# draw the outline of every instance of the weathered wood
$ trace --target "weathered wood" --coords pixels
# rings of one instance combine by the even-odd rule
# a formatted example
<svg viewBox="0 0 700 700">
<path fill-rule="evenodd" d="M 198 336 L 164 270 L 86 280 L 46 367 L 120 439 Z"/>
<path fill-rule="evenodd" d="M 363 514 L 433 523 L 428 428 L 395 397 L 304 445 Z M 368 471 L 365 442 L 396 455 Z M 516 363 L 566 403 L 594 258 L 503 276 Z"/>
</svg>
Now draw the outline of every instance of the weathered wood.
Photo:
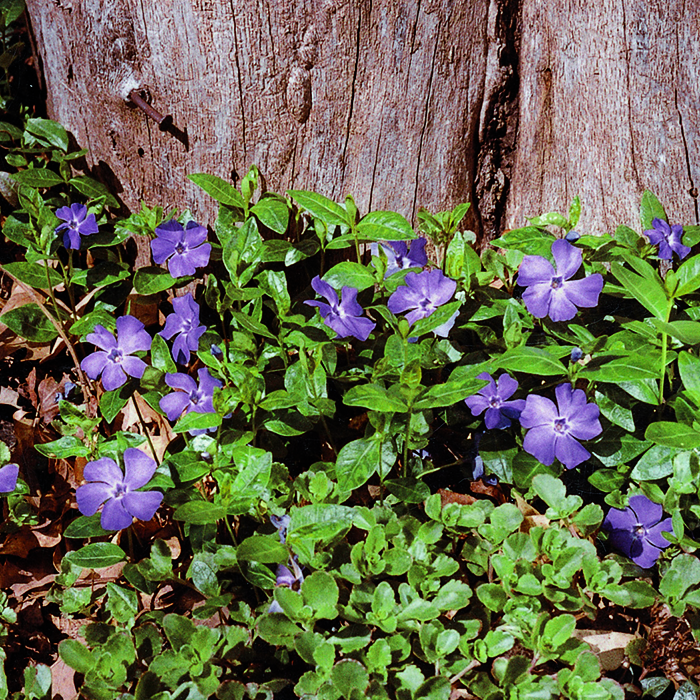
<svg viewBox="0 0 700 700">
<path fill-rule="evenodd" d="M 522 225 L 523 218 L 552 210 L 564 211 L 574 194 L 579 194 L 584 206 L 580 229 L 599 233 L 613 230 L 620 223 L 639 229 L 639 200 L 645 188 L 654 191 L 665 205 L 672 223 L 698 224 L 697 188 L 700 181 L 700 45 L 700 5 L 677 0 L 662 2 L 643 0 L 559 1 L 523 0 L 521 23 L 520 78 L 518 144 L 513 165 L 506 220 L 510 226 Z"/>
<path fill-rule="evenodd" d="M 468 223 L 489 238 L 545 210 L 565 211 L 573 195 L 580 194 L 584 207 L 580 229 L 602 232 L 621 222 L 637 227 L 639 198 L 645 187 L 657 192 L 674 222 L 697 223 L 700 23 L 700 5 L 673 0 L 664 3 L 646 0 L 417 0 L 310 0 L 304 3 L 267 0 L 104 0 L 27 0 L 48 84 L 49 115 L 63 122 L 89 152 L 96 172 L 116 186 L 129 209 L 140 202 L 190 208 L 199 219 L 211 223 L 215 206 L 185 176 L 200 170 L 235 179 L 256 162 L 272 190 L 313 189 L 339 200 L 351 192 L 362 209 L 392 208 L 415 220 L 416 208 L 445 209 L 467 199 L 476 205 Z M 159 111 L 173 116 L 175 127 L 187 135 L 188 146 L 123 101 L 131 87 L 142 89 Z"/>
<path fill-rule="evenodd" d="M 415 0 L 411 2 L 326 0 L 303 3 L 231 0 L 168 0 L 138 3 L 124 0 L 102 2 L 29 0 L 29 9 L 41 51 L 48 90 L 50 115 L 65 124 L 105 173 L 112 172 L 124 203 L 133 210 L 141 201 L 191 207 L 196 216 L 211 221 L 212 202 L 185 178 L 188 172 L 207 171 L 226 178 L 243 175 L 251 163 L 257 163 L 271 189 L 312 188 L 338 200 L 352 192 L 361 208 L 393 208 L 412 218 L 418 206 L 446 207 L 472 198 L 478 116 L 484 85 L 487 0 Z M 189 149 L 125 103 L 123 97 L 134 86 L 149 92 L 153 107 L 173 117 L 175 127 L 188 133 Z"/>
</svg>

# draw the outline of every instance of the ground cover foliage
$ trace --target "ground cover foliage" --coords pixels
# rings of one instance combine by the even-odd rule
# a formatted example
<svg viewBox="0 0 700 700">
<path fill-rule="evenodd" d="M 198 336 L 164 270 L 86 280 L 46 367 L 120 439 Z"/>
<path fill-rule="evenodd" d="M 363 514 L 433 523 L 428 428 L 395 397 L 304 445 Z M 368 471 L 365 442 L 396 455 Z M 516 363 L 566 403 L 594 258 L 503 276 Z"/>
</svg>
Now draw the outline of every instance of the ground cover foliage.
<svg viewBox="0 0 700 700">
<path fill-rule="evenodd" d="M 697 558 L 700 427 L 700 228 L 671 221 L 652 192 L 641 198 L 639 226 L 596 235 L 576 230 L 581 205 L 534 218 L 480 250 L 462 223 L 467 203 L 445 212 L 420 212 L 417 231 L 397 212 L 359 212 L 350 196 L 341 204 L 309 191 L 266 192 L 254 166 L 237 186 L 203 172 L 190 177 L 220 204 L 212 231 L 194 222 L 188 210 L 124 212 L 115 194 L 84 173 L 82 155 L 60 125 L 6 104 L 0 135 L 8 168 L 1 176 L 3 245 L 0 254 L 0 501 L 4 512 L 0 530 L 0 698 L 244 699 L 251 698 L 545 699 L 696 698 L 700 676 L 700 563 Z M 5 47 L 17 47 L 10 29 L 22 3 L 1 3 Z M 152 264 L 136 269 L 137 240 L 152 253 Z"/>
</svg>

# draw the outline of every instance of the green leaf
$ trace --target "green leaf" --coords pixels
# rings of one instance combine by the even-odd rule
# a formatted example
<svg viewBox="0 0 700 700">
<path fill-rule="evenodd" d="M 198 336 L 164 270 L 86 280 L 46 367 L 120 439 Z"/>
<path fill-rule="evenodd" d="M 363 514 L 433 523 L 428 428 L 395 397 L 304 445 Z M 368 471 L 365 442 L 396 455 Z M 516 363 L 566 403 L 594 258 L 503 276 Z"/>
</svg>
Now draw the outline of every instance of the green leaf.
<svg viewBox="0 0 700 700">
<path fill-rule="evenodd" d="M 369 675 L 366 669 L 360 662 L 353 659 L 346 659 L 337 663 L 331 670 L 331 679 L 334 686 L 341 695 L 348 700 L 356 696 L 354 693 L 358 692 L 363 696 L 369 683 Z"/>
<path fill-rule="evenodd" d="M 339 588 L 334 578 L 329 574 L 323 571 L 317 571 L 305 578 L 300 589 L 305 603 L 311 606 L 315 612 L 315 618 L 335 619 L 337 616 L 337 607 L 339 596 Z"/>
<path fill-rule="evenodd" d="M 639 481 L 652 481 L 666 477 L 673 473 L 673 458 L 676 453 L 676 449 L 663 445 L 655 445 L 648 450 L 639 460 L 630 474 L 631 479 Z"/>
<path fill-rule="evenodd" d="M 493 245 L 498 247 L 523 251 L 532 254 L 547 257 L 551 254 L 552 243 L 557 239 L 554 235 L 543 229 L 532 226 L 511 230 L 492 242 Z"/>
<path fill-rule="evenodd" d="M 543 633 L 543 641 L 549 645 L 552 650 L 557 649 L 570 639 L 576 627 L 576 619 L 573 615 L 567 614 L 559 615 L 548 621 L 545 625 Z"/>
<path fill-rule="evenodd" d="M 31 342 L 46 343 L 50 342 L 58 336 L 58 331 L 36 303 L 30 303 L 6 312 L 0 316 L 0 323 L 4 324 L 19 336 Z"/>
<path fill-rule="evenodd" d="M 636 381 L 643 378 L 654 379 L 658 378 L 660 365 L 655 363 L 655 358 L 639 354 L 634 356 L 629 356 L 613 360 L 597 368 L 585 368 L 580 375 L 591 381 L 595 381 L 614 384 L 627 381 Z"/>
<path fill-rule="evenodd" d="M 167 345 L 166 341 L 160 335 L 156 333 L 153 337 L 151 348 L 151 363 L 153 367 L 166 373 L 177 373 L 177 367 L 171 356 L 171 352 Z"/>
<path fill-rule="evenodd" d="M 331 540 L 339 534 L 348 530 L 351 526 L 354 512 L 352 508 L 333 504 L 313 504 L 300 507 L 292 507 L 290 513 L 291 519 L 288 531 L 288 542 L 293 546 L 294 539 L 311 538 L 318 540 Z"/>
<path fill-rule="evenodd" d="M 105 568 L 126 560 L 126 553 L 117 545 L 107 542 L 100 542 L 86 545 L 79 550 L 68 553 L 66 556 L 73 565 L 83 568 L 96 569 Z"/>
<path fill-rule="evenodd" d="M 197 500 L 188 502 L 183 504 L 176 509 L 173 515 L 174 519 L 193 524 L 201 524 L 214 523 L 227 517 L 225 508 L 206 501 Z"/>
<path fill-rule="evenodd" d="M 451 685 L 449 679 L 444 677 L 433 677 L 427 679 L 415 692 L 413 696 L 414 700 L 448 700 L 451 696 Z M 444 632 L 456 632 L 453 630 L 447 630 Z"/>
<path fill-rule="evenodd" d="M 351 226 L 353 222 L 351 220 L 348 212 L 339 205 L 331 200 L 321 195 L 314 192 L 294 190 L 288 190 L 286 194 L 291 197 L 304 209 L 325 223 L 329 226 Z"/>
<path fill-rule="evenodd" d="M 390 393 L 387 389 L 380 385 L 376 384 L 365 384 L 352 387 L 343 397 L 343 404 L 350 406 L 358 406 L 368 408 L 375 411 L 401 413 L 408 411 L 408 406 L 404 400 L 399 396 Z"/>
<path fill-rule="evenodd" d="M 229 183 L 217 176 L 204 173 L 195 173 L 188 175 L 189 179 L 201 188 L 215 200 L 225 205 L 241 209 L 245 207 L 242 195 Z"/>
<path fill-rule="evenodd" d="M 654 218 L 658 218 L 667 221 L 667 217 L 664 209 L 656 196 L 650 190 L 645 190 L 642 195 L 640 209 L 640 220 L 643 231 L 653 229 L 652 223 Z"/>
<path fill-rule="evenodd" d="M 424 410 L 433 408 L 451 406 L 478 392 L 478 390 L 489 383 L 485 380 L 467 377 L 462 379 L 452 379 L 452 376 L 448 381 L 443 384 L 436 385 L 423 392 L 413 404 L 413 408 L 417 410 Z"/>
<path fill-rule="evenodd" d="M 97 324 L 101 325 L 108 330 L 114 333 L 116 327 L 114 315 L 107 312 L 101 309 L 97 309 L 90 312 L 73 324 L 70 329 L 71 334 L 83 337 L 89 333 L 93 332 Z"/>
<path fill-rule="evenodd" d="M 53 268 L 43 264 L 26 262 L 11 262 L 4 265 L 5 270 L 25 284 L 37 289 L 44 289 L 55 288 L 63 282 L 61 275 Z"/>
<path fill-rule="evenodd" d="M 60 642 L 58 648 L 60 658 L 71 668 L 79 673 L 86 674 L 95 666 L 95 660 L 89 650 L 82 644 L 78 641 L 73 639 L 68 639 Z"/>
<path fill-rule="evenodd" d="M 369 213 L 361 219 L 357 226 L 358 233 L 361 239 L 373 241 L 386 241 L 409 240 L 415 239 L 417 236 L 408 222 L 403 216 L 395 212 L 387 211 L 375 211 Z"/>
<path fill-rule="evenodd" d="M 107 423 L 112 423 L 117 416 L 128 402 L 132 394 L 130 383 L 127 383 L 122 386 L 112 391 L 105 392 L 100 399 L 99 407 L 101 412 Z"/>
<path fill-rule="evenodd" d="M 73 539 L 83 539 L 102 536 L 110 534 L 101 527 L 101 514 L 97 513 L 91 516 L 80 516 L 70 523 L 63 533 L 65 537 Z"/>
<path fill-rule="evenodd" d="M 680 353 L 678 360 L 678 365 L 681 378 L 686 389 L 690 391 L 700 393 L 700 358 L 685 351 Z"/>
<path fill-rule="evenodd" d="M 375 280 L 373 272 L 363 265 L 355 262 L 344 261 L 336 265 L 332 268 L 323 276 L 323 280 L 338 290 L 345 286 L 352 287 L 361 291 L 374 285 Z"/>
<path fill-rule="evenodd" d="M 41 139 L 47 143 L 67 153 L 69 146 L 69 139 L 65 128 L 57 122 L 48 119 L 38 118 L 31 118 L 26 121 L 25 130 L 31 134 Z"/>
<path fill-rule="evenodd" d="M 43 168 L 37 168 L 20 171 L 11 175 L 12 179 L 22 185 L 35 188 L 48 188 L 65 183 L 63 178 L 53 171 Z"/>
<path fill-rule="evenodd" d="M 387 473 L 395 462 L 396 457 L 391 448 L 391 444 L 372 438 L 362 438 L 346 444 L 339 452 L 336 465 L 336 470 L 339 488 L 343 491 L 351 491 L 365 484 L 374 473 L 379 469 L 381 473 Z"/>
<path fill-rule="evenodd" d="M 691 293 L 700 288 L 700 255 L 695 255 L 682 263 L 676 272 L 678 283 L 674 296 L 679 297 Z"/>
<path fill-rule="evenodd" d="M 543 376 L 565 376 L 567 372 L 563 364 L 548 352 L 537 348 L 529 347 L 518 347 L 510 350 L 505 353 L 499 358 L 497 358 L 495 366 L 512 371 L 516 371 Z"/>
<path fill-rule="evenodd" d="M 213 412 L 199 413 L 195 411 L 191 411 L 179 419 L 173 428 L 174 433 L 180 433 L 187 432 L 191 430 L 200 430 L 214 428 L 218 428 L 222 423 L 222 417 L 218 414 Z"/>
<path fill-rule="evenodd" d="M 254 561 L 271 564 L 276 563 L 282 563 L 286 561 L 289 555 L 287 548 L 280 542 L 277 536 L 273 537 L 255 535 L 246 539 L 238 545 L 236 551 L 237 559 L 245 561 Z"/>
<path fill-rule="evenodd" d="M 430 488 L 423 482 L 417 479 L 408 477 L 397 479 L 384 481 L 383 484 L 389 493 L 395 496 L 401 501 L 405 503 L 421 503 L 430 496 Z"/>
<path fill-rule="evenodd" d="M 440 307 L 429 315 L 428 317 L 417 320 L 410 330 L 410 337 L 416 338 L 429 332 L 433 331 L 449 321 L 452 317 L 461 307 L 461 301 L 454 301 Z"/>
<path fill-rule="evenodd" d="M 628 292 L 659 320 L 666 321 L 668 302 L 664 286 L 656 276 L 650 279 L 646 278 L 628 270 L 618 263 L 612 262 L 612 273 Z"/>
<path fill-rule="evenodd" d="M 69 457 L 77 457 L 75 456 L 86 457 L 89 453 L 89 448 L 81 441 L 77 438 L 72 436 L 63 436 L 57 440 L 42 444 L 35 444 L 34 446 L 37 451 L 46 456 L 62 459 Z"/>
<path fill-rule="evenodd" d="M 700 432 L 695 430 L 689 426 L 682 424 L 661 421 L 650 424 L 645 433 L 645 439 L 649 440 L 657 444 L 673 448 L 688 449 L 700 448 Z"/>
<path fill-rule="evenodd" d="M 619 606 L 631 608 L 650 608 L 658 597 L 658 594 L 654 587 L 647 583 L 642 581 L 632 581 L 621 584 L 610 584 L 602 590 L 598 591 L 601 595 Z"/>
<path fill-rule="evenodd" d="M 687 320 L 679 320 L 668 323 L 665 323 L 657 319 L 650 319 L 657 329 L 679 340 L 686 345 L 695 345 L 700 344 L 700 322 Z"/>
<path fill-rule="evenodd" d="M 289 220 L 289 207 L 286 201 L 276 196 L 264 196 L 250 210 L 264 226 L 281 235 L 285 233 L 287 229 Z"/>
<path fill-rule="evenodd" d="M 507 594 L 501 585 L 493 583 L 486 583 L 478 586 L 476 590 L 477 596 L 486 608 L 494 612 L 498 612 L 502 611 L 507 600 Z"/>
<path fill-rule="evenodd" d="M 78 192 L 91 199 L 97 199 L 103 197 L 106 205 L 115 208 L 119 207 L 119 202 L 111 193 L 107 187 L 100 182 L 88 176 L 81 176 L 73 178 L 68 181 Z"/>
<path fill-rule="evenodd" d="M 144 295 L 155 294 L 173 287 L 177 284 L 176 280 L 165 270 L 161 268 L 152 266 L 139 268 L 135 273 L 133 282 L 134 288 L 139 294 Z"/>
</svg>

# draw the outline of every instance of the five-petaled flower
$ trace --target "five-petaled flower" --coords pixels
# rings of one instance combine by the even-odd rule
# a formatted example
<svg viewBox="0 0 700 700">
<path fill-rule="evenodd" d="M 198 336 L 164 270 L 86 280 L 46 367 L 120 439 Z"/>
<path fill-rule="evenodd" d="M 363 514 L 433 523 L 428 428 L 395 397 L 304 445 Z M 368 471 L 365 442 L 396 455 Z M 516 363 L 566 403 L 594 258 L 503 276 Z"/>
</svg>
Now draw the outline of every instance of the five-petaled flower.
<svg viewBox="0 0 700 700">
<path fill-rule="evenodd" d="M 526 401 L 521 399 L 509 401 L 508 399 L 514 394 L 518 387 L 518 382 L 506 373 L 501 374 L 496 382 L 491 375 L 485 371 L 477 375 L 477 379 L 488 380 L 489 384 L 479 390 L 477 394 L 469 397 L 465 401 L 473 416 L 477 416 L 485 410 L 485 424 L 487 429 L 501 429 L 509 427 L 512 419 L 517 419 L 525 407 Z"/>
<path fill-rule="evenodd" d="M 623 510 L 611 508 L 603 523 L 603 529 L 609 532 L 609 543 L 639 566 L 646 569 L 654 565 L 663 549 L 669 546 L 670 542 L 663 537 L 662 532 L 673 533 L 672 521 L 670 517 L 662 520 L 663 514 L 662 506 L 653 502 L 643 495 L 636 495 L 629 498 L 629 506 Z"/>
<path fill-rule="evenodd" d="M 411 241 L 409 246 L 406 241 L 390 241 L 385 243 L 381 243 L 382 248 L 387 258 L 387 268 L 385 274 L 385 278 L 400 270 L 414 267 L 423 268 L 427 263 L 427 256 L 425 252 L 425 247 L 427 242 L 425 238 L 420 237 Z M 372 255 L 379 256 L 379 243 L 372 243 L 370 247 Z"/>
<path fill-rule="evenodd" d="M 146 363 L 132 354 L 139 351 L 149 351 L 153 339 L 144 329 L 144 324 L 133 316 L 126 315 L 118 318 L 116 322 L 117 338 L 100 324 L 95 326 L 94 332 L 87 334 L 86 340 L 102 349 L 85 357 L 81 363 L 81 367 L 91 379 L 97 379 L 101 373 L 104 389 L 110 391 L 119 388 L 127 381 L 127 375 L 141 379 L 146 368 Z"/>
<path fill-rule="evenodd" d="M 276 571 L 276 587 L 286 587 L 299 593 L 302 584 L 304 580 L 303 572 L 297 561 L 297 557 L 295 556 L 290 559 L 290 564 L 291 568 L 283 564 L 278 565 Z M 269 613 L 284 612 L 280 604 L 275 600 L 273 600 L 268 610 Z"/>
<path fill-rule="evenodd" d="M 523 299 L 529 312 L 536 318 L 543 318 L 548 315 L 553 322 L 572 320 L 578 311 L 577 307 L 595 308 L 604 283 L 603 278 L 598 272 L 576 281 L 570 279 L 580 268 L 582 260 L 582 251 L 563 239 L 558 239 L 551 245 L 556 267 L 543 257 L 535 255 L 526 255 L 522 261 L 516 283 L 527 288 L 523 294 Z"/>
<path fill-rule="evenodd" d="M 599 419 L 599 408 L 595 403 L 587 403 L 585 392 L 579 389 L 574 390 L 571 384 L 558 385 L 555 391 L 558 406 L 548 398 L 532 394 L 527 397 L 525 407 L 519 418 L 522 427 L 528 430 L 523 443 L 524 450 L 537 458 L 542 464 L 551 465 L 556 457 L 568 470 L 575 467 L 589 458 L 591 454 L 576 440 L 589 440 L 603 432 Z"/>
<path fill-rule="evenodd" d="M 68 249 L 72 249 L 79 250 L 81 245 L 81 236 L 91 235 L 98 232 L 98 227 L 94 213 L 87 215 L 87 207 L 82 204 L 75 203 L 68 206 L 60 207 L 56 212 L 56 216 L 64 222 L 55 228 L 56 234 L 64 230 L 63 239 L 64 246 Z"/>
<path fill-rule="evenodd" d="M 652 222 L 653 229 L 643 231 L 652 245 L 659 245 L 658 257 L 661 259 L 671 260 L 674 252 L 682 259 L 690 253 L 691 248 L 682 243 L 683 225 L 675 225 L 671 226 L 664 220 L 656 217 Z"/>
<path fill-rule="evenodd" d="M 420 272 L 409 272 L 406 276 L 404 285 L 399 286 L 389 299 L 387 306 L 392 313 L 398 314 L 411 309 L 405 318 L 411 325 L 420 319 L 428 317 L 440 306 L 448 302 L 456 291 L 456 282 L 445 276 L 441 270 L 433 269 Z M 449 321 L 454 322 L 456 315 Z"/>
<path fill-rule="evenodd" d="M 131 525 L 133 517 L 146 521 L 151 519 L 162 502 L 163 494 L 158 491 L 137 491 L 150 481 L 156 470 L 156 462 L 137 448 L 126 448 L 123 457 L 125 473 L 112 458 L 104 457 L 88 463 L 83 470 L 84 479 L 88 482 L 76 489 L 76 498 L 80 512 L 86 516 L 94 515 L 102 504 L 101 524 L 104 530 L 121 530 Z"/>
<path fill-rule="evenodd" d="M 211 252 L 211 245 L 205 242 L 207 237 L 207 232 L 206 228 L 193 221 L 188 221 L 185 227 L 173 218 L 154 229 L 157 237 L 151 242 L 151 247 L 154 261 L 160 265 L 168 261 L 168 269 L 171 276 L 175 278 L 194 275 L 197 268 L 204 267 L 208 264 Z"/>
<path fill-rule="evenodd" d="M 181 364 L 189 364 L 190 352 L 197 352 L 199 345 L 199 340 L 206 330 L 206 326 L 199 324 L 200 307 L 194 300 L 191 294 L 187 293 L 184 297 L 175 297 L 172 303 L 174 312 L 167 317 L 164 329 L 158 334 L 169 341 L 177 333 L 172 349 L 172 355 L 175 361 Z"/>
<path fill-rule="evenodd" d="M 0 493 L 8 493 L 14 491 L 16 487 L 19 471 L 19 465 L 11 463 L 0 468 Z"/>
<path fill-rule="evenodd" d="M 159 403 L 160 408 L 166 413 L 169 421 L 173 422 L 178 419 L 183 412 L 212 413 L 216 411 L 213 405 L 213 396 L 215 388 L 224 386 L 221 381 L 211 376 L 207 368 L 198 369 L 199 387 L 192 377 L 183 373 L 166 374 L 165 379 L 166 384 L 177 391 L 171 393 L 163 397 Z"/>
<path fill-rule="evenodd" d="M 371 320 L 361 315 L 365 312 L 357 301 L 358 289 L 344 286 L 341 291 L 342 301 L 340 301 L 336 290 L 318 276 L 315 276 L 311 283 L 313 290 L 326 299 L 328 303 L 314 300 L 306 300 L 305 304 L 318 307 L 320 314 L 326 325 L 336 332 L 338 339 L 350 336 L 365 342 L 376 325 Z"/>
</svg>

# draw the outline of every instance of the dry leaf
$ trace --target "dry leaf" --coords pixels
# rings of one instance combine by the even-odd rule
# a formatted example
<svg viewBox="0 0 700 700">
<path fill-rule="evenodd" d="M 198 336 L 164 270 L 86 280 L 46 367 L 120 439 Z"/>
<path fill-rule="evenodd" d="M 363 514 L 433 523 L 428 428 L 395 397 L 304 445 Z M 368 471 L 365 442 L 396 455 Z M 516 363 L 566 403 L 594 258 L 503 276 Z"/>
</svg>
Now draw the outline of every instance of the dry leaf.
<svg viewBox="0 0 700 700">
<path fill-rule="evenodd" d="M 576 629 L 573 634 L 574 637 L 590 645 L 593 653 L 597 656 L 603 671 L 610 671 L 618 669 L 624 661 L 626 647 L 632 641 L 638 638 L 636 635 L 614 631 Z"/>
</svg>

